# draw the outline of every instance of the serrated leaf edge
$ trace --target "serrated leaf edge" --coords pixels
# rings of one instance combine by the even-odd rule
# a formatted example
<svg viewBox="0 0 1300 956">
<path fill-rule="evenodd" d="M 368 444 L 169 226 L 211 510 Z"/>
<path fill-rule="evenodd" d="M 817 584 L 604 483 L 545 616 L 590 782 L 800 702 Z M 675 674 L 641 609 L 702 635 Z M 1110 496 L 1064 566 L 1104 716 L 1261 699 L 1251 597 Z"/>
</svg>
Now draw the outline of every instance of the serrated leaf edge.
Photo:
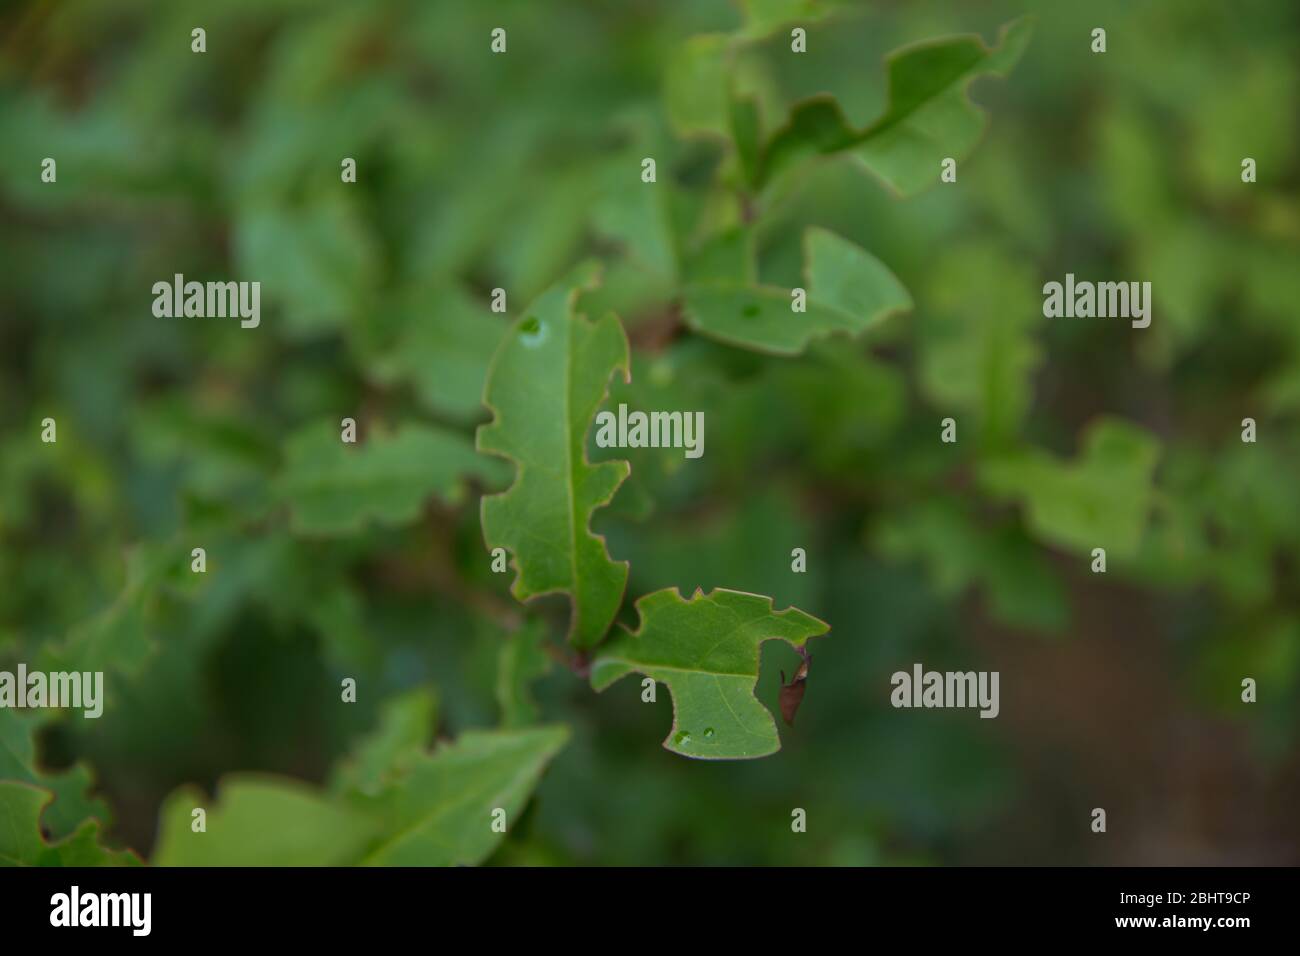
<svg viewBox="0 0 1300 956">
<path fill-rule="evenodd" d="M 778 616 L 794 613 L 820 625 L 821 629 L 797 641 L 778 635 L 762 638 L 755 646 L 759 658 L 750 695 L 772 716 L 771 709 L 758 698 L 755 692 L 761 672 L 761 646 L 771 640 L 782 640 L 796 648 L 803 646 L 810 639 L 830 633 L 830 625 L 813 615 L 791 605 L 779 611 L 775 609 L 775 601 L 769 596 L 717 586 L 706 594 L 698 586 L 688 600 L 683 597 L 679 588 L 675 586 L 647 593 L 637 600 L 634 605 L 638 614 L 638 629 L 633 631 L 622 624 L 617 625 L 632 638 L 640 637 L 645 627 L 645 617 L 640 608 L 646 600 L 662 595 L 673 595 L 679 603 L 690 605 L 698 600 L 711 598 L 720 593 L 748 596 L 764 600 L 769 611 Z M 772 750 L 761 753 L 733 756 L 711 756 L 686 753 L 672 746 L 678 727 L 677 699 L 670 689 L 669 694 L 674 717 L 667 735 L 662 742 L 664 749 L 689 759 L 708 761 L 731 761 L 763 758 L 780 751 L 782 744 L 779 729 L 776 734 L 776 745 Z M 591 685 L 598 694 L 628 675 L 623 674 L 599 684 L 592 677 Z M 645 673 L 635 666 L 629 666 L 629 673 Z"/>
<path fill-rule="evenodd" d="M 525 309 L 506 331 L 506 337 L 490 362 L 484 381 L 482 404 L 493 416 L 476 430 L 475 449 L 481 453 L 503 459 L 515 466 L 516 471 L 510 484 L 500 492 L 483 495 L 480 500 L 480 528 L 484 527 L 483 510 L 488 499 L 508 494 L 518 483 L 526 465 L 512 456 L 479 447 L 478 434 L 499 421 L 499 412 L 488 400 L 488 391 L 506 342 L 525 318 L 529 310 Z M 630 570 L 630 561 L 616 560 L 609 554 L 606 536 L 594 532 L 590 525 L 595 512 L 608 506 L 631 473 L 631 463 L 626 459 L 610 459 L 600 462 L 591 462 L 587 456 L 586 439 L 595 415 L 584 427 L 582 462 L 588 466 L 607 463 L 622 466 L 622 474 L 607 496 L 594 504 L 587 516 L 583 531 L 599 542 L 606 559 L 611 563 Z M 578 604 L 571 591 L 561 587 L 534 592 L 524 598 L 519 594 L 522 572 L 515 553 L 510 551 L 510 565 L 516 572 L 510 586 L 511 595 L 527 606 L 543 597 L 558 594 L 568 594 L 570 606 L 570 619 L 565 640 L 571 642 L 576 631 L 578 616 Z M 594 328 L 600 323 L 589 320 L 585 314 L 576 311 L 577 301 L 581 294 L 599 286 L 601 269 L 597 266 L 590 275 L 570 289 L 566 296 L 566 308 L 573 319 Z M 608 399 L 613 376 L 622 370 L 624 385 L 631 382 L 631 347 L 621 321 L 612 311 L 606 315 L 613 318 L 624 345 L 626 360 L 612 369 L 598 407 Z M 619 603 L 625 598 L 629 575 L 625 577 Z M 485 546 L 491 547 L 484 530 Z M 572 483 L 567 488 L 572 496 Z M 590 646 L 599 646 L 599 639 Z M 573 580 L 578 577 L 574 568 Z"/>
</svg>

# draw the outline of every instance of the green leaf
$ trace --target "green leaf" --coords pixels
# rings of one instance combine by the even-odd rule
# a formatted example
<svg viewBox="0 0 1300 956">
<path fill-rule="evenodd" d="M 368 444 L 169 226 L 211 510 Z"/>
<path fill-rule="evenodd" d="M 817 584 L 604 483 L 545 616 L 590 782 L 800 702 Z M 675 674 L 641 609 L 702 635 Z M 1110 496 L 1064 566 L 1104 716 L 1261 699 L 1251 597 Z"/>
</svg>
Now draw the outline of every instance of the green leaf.
<svg viewBox="0 0 1300 956">
<path fill-rule="evenodd" d="M 745 181 L 752 186 L 756 184 L 760 173 L 762 128 L 761 118 L 757 98 L 750 96 L 739 96 L 732 94 L 728 100 L 728 114 L 730 133 L 735 144 L 737 155 Z"/>
<path fill-rule="evenodd" d="M 529 307 L 503 340 L 490 370 L 484 400 L 496 417 L 478 430 L 478 450 L 508 458 L 518 466 L 514 483 L 507 491 L 482 499 L 482 524 L 487 548 L 506 547 L 517 572 L 511 591 L 521 601 L 558 591 L 569 594 L 572 606 L 569 639 L 580 648 L 595 645 L 606 632 L 621 603 L 628 575 L 627 563 L 612 561 L 602 538 L 590 532 L 591 512 L 607 504 L 628 474 L 628 463 L 620 460 L 589 464 L 586 455 L 586 433 L 615 371 L 629 376 L 629 347 L 621 325 L 613 313 L 593 324 L 574 311 L 575 296 L 594 279 L 594 270 L 584 266 L 575 279 L 556 284 Z"/>
<path fill-rule="evenodd" d="M 596 174 L 599 187 L 590 204 L 591 228 L 601 236 L 619 245 L 628 264 L 667 289 L 672 288 L 677 278 L 678 264 L 669 211 L 672 186 L 667 180 L 653 188 L 629 188 L 627 170 L 640 164 L 637 154 L 625 154 L 605 164 Z"/>
<path fill-rule="evenodd" d="M 125 584 L 120 593 L 103 609 L 71 628 L 66 639 L 58 645 L 47 645 L 41 650 L 40 665 L 43 670 L 136 674 L 155 650 L 154 623 L 162 586 L 168 577 L 188 568 L 188 552 L 177 549 L 173 539 L 157 543 L 137 545 L 127 550 Z"/>
<path fill-rule="evenodd" d="M 501 709 L 501 723 L 503 727 L 520 727 L 536 723 L 539 715 L 537 706 L 531 695 L 530 684 L 550 670 L 551 662 L 544 649 L 546 634 L 545 626 L 539 621 L 529 620 L 504 642 L 498 653 L 497 679 L 495 689 L 497 703 Z"/>
<path fill-rule="evenodd" d="M 829 15 L 842 0 L 741 0 L 740 4 L 745 17 L 745 24 L 742 35 L 750 39 L 760 39 L 769 35 L 784 24 L 796 22 L 805 26 Z"/>
<path fill-rule="evenodd" d="M 760 182 L 766 182 L 806 157 L 847 152 L 901 196 L 909 196 L 938 181 L 941 160 L 950 156 L 960 161 L 976 146 L 986 123 L 985 113 L 970 102 L 966 88 L 980 75 L 1006 76 L 1022 55 L 1032 30 L 1031 21 L 1023 17 L 1002 27 L 998 47 L 988 48 L 977 35 L 956 36 L 906 47 L 890 55 L 887 62 L 889 93 L 886 111 L 862 131 L 850 126 L 836 98 L 824 93 L 795 105 L 786 124 L 773 133 L 764 150 Z"/>
<path fill-rule="evenodd" d="M 453 743 L 419 759 L 399 784 L 393 787 L 381 806 L 388 827 L 380 845 L 368 854 L 364 862 L 371 865 L 420 866 L 473 865 L 485 860 L 505 836 L 493 829 L 493 812 L 504 809 L 507 829 L 515 822 L 548 764 L 568 740 L 569 730 L 562 726 L 545 726 L 520 730 L 468 731 Z"/>
<path fill-rule="evenodd" d="M 300 430 L 287 441 L 285 469 L 278 481 L 278 494 L 290 506 L 293 531 L 309 534 L 342 534 L 356 531 L 369 520 L 395 526 L 414 521 L 427 497 L 436 496 L 452 505 L 463 501 L 466 491 L 466 478 L 472 475 L 492 485 L 505 476 L 501 463 L 477 455 L 467 438 L 455 432 L 420 424 L 406 424 L 390 435 L 376 435 L 356 446 L 342 442 L 339 427 L 326 421 Z"/>
<path fill-rule="evenodd" d="M 688 286 L 717 284 L 746 286 L 758 283 L 754 242 L 754 230 L 737 226 L 717 232 L 691 251 L 683 263 L 684 279 Z"/>
<path fill-rule="evenodd" d="M 993 244 L 982 243 L 963 246 L 951 251 L 931 273 L 919 316 L 920 386 L 937 405 L 969 414 L 977 420 L 981 439 L 989 445 L 1004 444 L 1015 436 L 1033 398 L 1032 377 L 1042 361 L 1042 351 L 1033 334 L 1044 323 L 1037 277 L 1022 258 Z"/>
<path fill-rule="evenodd" d="M 481 414 L 483 389 L 488 366 L 504 328 L 502 318 L 457 285 L 447 283 L 397 306 L 402 325 L 390 350 L 369 363 L 370 372 L 380 384 L 410 383 L 425 407 L 460 420 L 471 419 Z"/>
<path fill-rule="evenodd" d="M 239 773 L 223 779 L 216 801 L 209 801 L 192 788 L 182 788 L 167 799 L 161 811 L 158 841 L 152 863 L 165 866 L 314 866 L 340 865 L 354 861 L 379 830 L 379 823 L 369 815 L 325 798 L 308 786 L 289 779 Z M 193 809 L 206 808 L 206 832 L 192 831 Z"/>
<path fill-rule="evenodd" d="M 703 34 L 690 37 L 674 51 L 665 71 L 664 99 L 669 119 L 677 133 L 684 135 L 703 133 L 727 135 L 727 85 L 729 36 L 724 34 Z"/>
<path fill-rule="evenodd" d="M 47 842 L 42 833 L 41 815 L 45 807 L 53 798 L 49 792 L 26 783 L 0 780 L 0 866 L 119 866 L 140 865 L 140 860 L 132 851 L 115 851 L 103 847 L 100 842 L 101 823 L 97 820 L 86 820 L 70 837 L 52 844 Z"/>
<path fill-rule="evenodd" d="M 802 647 L 808 638 L 828 632 L 828 624 L 794 608 L 776 612 L 770 598 L 718 588 L 706 595 L 697 590 L 688 602 L 675 587 L 648 594 L 636 602 L 641 624 L 637 632 L 620 631 L 598 650 L 591 669 L 591 685 L 599 692 L 634 670 L 669 686 L 674 702 L 674 723 L 663 746 L 684 756 L 706 759 L 739 759 L 765 756 L 781 748 L 772 714 L 753 696 L 759 671 L 761 642 L 777 637 L 796 647 Z"/>
<path fill-rule="evenodd" d="M 72 833 L 79 825 L 91 817 L 107 824 L 111 819 L 108 808 L 102 800 L 87 796 L 92 782 L 90 770 L 83 763 L 59 772 L 47 772 L 37 766 L 35 736 L 41 720 L 21 717 L 12 708 L 0 708 L 0 780 L 24 783 L 49 791 L 53 801 L 45 815 L 45 825 L 54 837 L 62 837 Z"/>
<path fill-rule="evenodd" d="M 558 725 L 511 731 L 472 731 L 430 753 L 423 749 L 432 725 L 434 701 L 428 691 L 415 691 L 394 700 L 385 710 L 380 726 L 337 771 L 332 791 L 322 791 L 292 779 L 242 773 L 224 778 L 215 802 L 189 787 L 177 791 L 163 804 L 155 865 L 325 866 L 358 864 L 422 866 L 476 864 L 486 859 L 504 837 L 492 827 L 494 810 L 505 810 L 507 827 L 517 819 L 548 763 L 568 740 L 568 729 Z M 207 808 L 206 833 L 192 831 L 193 809 Z"/>
<path fill-rule="evenodd" d="M 811 294 L 819 307 L 838 313 L 844 329 L 852 333 L 857 332 L 892 312 L 912 308 L 912 300 L 894 275 L 877 259 L 854 244 L 825 229 L 809 226 L 804 235 L 806 272 Z"/>
<path fill-rule="evenodd" d="M 805 276 L 807 299 L 805 312 L 793 311 L 792 290 L 731 279 L 704 281 L 686 288 L 684 319 L 691 328 L 720 341 L 778 355 L 797 355 L 813 340 L 837 332 L 856 335 L 895 312 L 912 308 L 911 297 L 886 266 L 856 245 L 824 229 L 810 226 L 804 233 Z"/>
<path fill-rule="evenodd" d="M 437 720 L 437 698 L 433 692 L 424 688 L 417 688 L 386 700 L 383 705 L 379 723 L 374 732 L 364 739 L 350 758 L 341 765 L 336 776 L 336 789 L 371 795 L 381 792 L 384 787 L 407 772 L 426 749 Z"/>
<path fill-rule="evenodd" d="M 1151 507 L 1153 475 L 1160 448 L 1158 440 L 1143 429 L 1119 419 L 1101 419 L 1088 430 L 1079 459 L 1068 464 L 1038 450 L 991 460 L 979 468 L 980 483 L 992 494 L 1019 499 L 1024 504 L 1029 527 L 1041 540 L 1083 553 L 1090 553 L 1093 548 L 1105 548 L 1108 556 L 1131 557 L 1138 551 Z"/>
<path fill-rule="evenodd" d="M 587 239 L 587 222 L 592 200 L 592 164 L 566 164 L 554 168 L 548 178 L 548 189 L 530 193 L 508 211 L 509 229 L 502 229 L 499 222 L 493 223 L 489 245 L 492 251 L 488 261 L 493 271 L 500 276 L 500 284 L 527 300 L 544 290 L 551 279 L 581 255 Z M 635 175 L 636 167 L 631 167 L 631 182 L 639 182 Z"/>
<path fill-rule="evenodd" d="M 268 321 L 267 309 L 278 307 L 282 310 L 275 323 L 294 336 L 314 336 L 334 329 L 350 319 L 359 319 L 367 301 L 366 294 L 375 285 L 380 265 L 380 252 L 356 205 L 326 194 L 301 207 L 257 206 L 241 212 L 234 235 L 236 261 L 241 275 L 258 276 L 266 293 L 260 303 L 263 323 Z"/>
<path fill-rule="evenodd" d="M 872 543 L 887 556 L 900 559 L 918 559 L 925 564 L 937 593 L 948 600 L 959 596 L 971 585 L 981 585 L 989 608 L 998 619 L 1012 626 L 1058 632 L 1068 623 L 1069 610 L 1063 585 L 1044 555 L 1019 527 L 985 528 L 956 500 L 935 496 L 908 507 L 891 510 L 873 530 Z"/>
</svg>

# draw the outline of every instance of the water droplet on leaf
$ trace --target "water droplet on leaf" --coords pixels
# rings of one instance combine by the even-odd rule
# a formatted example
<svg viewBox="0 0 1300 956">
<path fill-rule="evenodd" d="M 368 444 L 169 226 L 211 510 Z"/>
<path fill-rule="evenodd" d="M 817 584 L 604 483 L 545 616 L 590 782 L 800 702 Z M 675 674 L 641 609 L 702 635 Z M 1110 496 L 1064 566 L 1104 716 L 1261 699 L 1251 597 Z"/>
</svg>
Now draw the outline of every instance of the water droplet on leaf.
<svg viewBox="0 0 1300 956">
<path fill-rule="evenodd" d="M 546 340 L 547 326 L 534 316 L 529 316 L 520 323 L 521 340 L 525 346 L 535 348 Z"/>
</svg>

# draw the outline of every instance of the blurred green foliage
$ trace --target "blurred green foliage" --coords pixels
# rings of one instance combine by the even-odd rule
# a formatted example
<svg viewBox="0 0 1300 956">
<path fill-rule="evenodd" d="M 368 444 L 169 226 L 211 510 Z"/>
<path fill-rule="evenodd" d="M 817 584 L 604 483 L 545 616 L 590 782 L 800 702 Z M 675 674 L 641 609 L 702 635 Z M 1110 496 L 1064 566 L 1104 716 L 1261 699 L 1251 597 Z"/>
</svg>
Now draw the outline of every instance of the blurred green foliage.
<svg viewBox="0 0 1300 956">
<path fill-rule="evenodd" d="M 1042 3 L 1015 71 L 971 88 L 988 126 L 938 84 L 960 158 L 957 183 L 924 187 L 933 151 L 861 155 L 802 100 L 832 93 L 843 128 L 862 132 L 891 109 L 885 57 L 916 41 L 975 32 L 991 45 L 1027 5 L 786 0 L 625 2 L 38 2 L 0 11 L 0 662 L 108 672 L 105 716 L 1 714 L 0 813 L 27 828 L 0 856 L 29 863 L 99 860 L 96 837 L 163 862 L 319 862 L 377 860 L 369 806 L 376 800 L 414 829 L 439 816 L 465 838 L 445 857 L 506 863 L 1296 863 L 1300 704 L 1300 157 L 1300 8 L 1287 0 Z M 578 301 L 591 318 L 616 311 L 632 343 L 632 382 L 616 382 L 605 406 L 706 411 L 705 457 L 631 449 L 631 475 L 592 525 L 631 574 L 620 621 L 635 626 L 630 600 L 662 587 L 744 589 L 825 619 L 799 720 L 778 754 L 752 763 L 687 761 L 657 746 L 673 719 L 667 693 L 645 705 L 633 680 L 597 695 L 574 673 L 563 597 L 520 606 L 485 551 L 477 498 L 510 476 L 471 450 L 488 361 L 524 305 L 582 260 L 601 260 L 604 280 Z M 685 291 L 719 278 L 786 289 L 803 283 L 807 228 L 832 232 L 898 280 L 914 307 L 778 357 L 708 339 L 682 309 Z M 1002 716 L 890 709 L 888 675 L 919 660 L 931 668 L 1000 670 Z M 1143 331 L 1117 320 L 1043 319 L 1040 287 L 1064 276 L 1153 282 L 1154 321 Z M 151 284 L 173 276 L 261 281 L 263 323 L 153 317 Z M 505 841 L 459 824 L 456 786 L 493 788 L 503 760 L 526 762 L 536 793 L 515 792 Z M 186 789 L 241 838 L 195 859 Z M 757 695 L 770 707 L 798 657 L 779 641 L 765 645 Z M 355 458 L 320 440 L 350 415 L 363 438 Z M 811 118 L 803 148 L 770 147 L 790 116 Z M 414 836 L 388 859 L 445 862 Z M 1110 833 L 1088 832 L 1094 806 L 1108 808 Z M 806 26 L 808 54 L 790 53 L 791 25 Z M 509 290 L 507 317 L 487 308 L 495 287 Z M 1089 573 L 1091 548 L 1107 548 L 1107 574 Z M 1258 680 L 1259 703 L 1240 703 L 1241 678 Z M 507 27 L 508 54 L 492 55 L 488 34 Z M 40 182 L 42 158 L 58 159 L 58 183 Z M 808 833 L 790 833 L 792 808 L 808 810 Z M 357 183 L 340 183 L 341 158 L 357 159 Z M 658 159 L 654 188 L 639 179 L 644 156 Z M 956 419 L 959 442 L 939 442 L 942 418 Z M 339 703 L 342 678 L 357 680 L 357 703 Z M 58 420 L 58 443 L 39 441 L 43 418 Z M 807 573 L 790 572 L 792 548 L 808 550 Z M 1095 26 L 1108 30 L 1107 53 L 1089 51 Z M 193 547 L 206 549 L 207 573 L 189 572 Z M 1245 156 L 1258 161 L 1258 183 L 1240 181 Z M 195 26 L 207 29 L 207 53 L 189 50 Z M 1258 443 L 1240 441 L 1244 417 L 1257 420 Z"/>
</svg>

